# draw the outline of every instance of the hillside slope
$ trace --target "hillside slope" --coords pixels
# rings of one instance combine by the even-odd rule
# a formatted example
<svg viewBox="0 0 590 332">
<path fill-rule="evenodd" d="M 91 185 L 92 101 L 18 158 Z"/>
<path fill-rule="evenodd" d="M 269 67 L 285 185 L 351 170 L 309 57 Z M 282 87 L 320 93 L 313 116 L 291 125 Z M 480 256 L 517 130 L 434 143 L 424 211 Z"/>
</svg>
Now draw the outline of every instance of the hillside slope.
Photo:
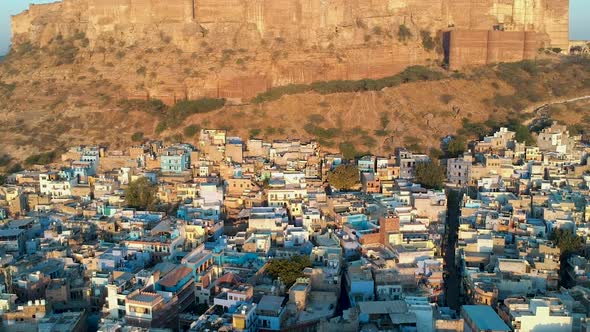
<svg viewBox="0 0 590 332">
<path fill-rule="evenodd" d="M 8 59 L 2 66 L 2 79 L 17 67 L 22 71 L 18 83 L 0 83 L 0 138 L 3 143 L 0 147 L 0 154 L 6 154 L 17 161 L 36 153 L 74 144 L 107 144 L 113 147 L 123 147 L 129 144 L 134 133 L 140 133 L 147 138 L 193 142 L 196 138 L 193 134 L 197 128 L 227 128 L 230 134 L 246 138 L 252 136 L 269 139 L 290 138 L 317 138 L 327 150 L 347 152 L 348 156 L 361 152 L 388 153 L 398 146 L 408 146 L 417 151 L 428 152 L 432 147 L 437 148 L 442 137 L 459 133 L 473 137 L 511 119 L 522 121 L 531 116 L 521 112 L 528 106 L 566 97 L 590 94 L 590 63 L 589 59 L 564 57 L 556 59 L 481 67 L 464 73 L 449 73 L 419 67 L 424 76 L 418 75 L 414 82 L 399 84 L 371 91 L 375 81 L 347 82 L 328 82 L 314 89 L 304 86 L 304 93 L 275 95 L 270 101 L 209 109 L 201 113 L 189 112 L 171 122 L 169 118 L 176 111 L 163 106 L 154 110 L 140 103 L 124 107 L 119 98 L 119 86 L 108 81 L 95 78 L 88 72 L 71 81 L 56 72 L 50 77 L 39 77 L 27 56 L 21 59 Z M 586 126 L 589 121 L 578 122 L 590 113 L 586 103 L 581 102 L 572 108 L 565 107 L 556 113 L 562 121 Z M 171 124 L 166 129 L 158 125 L 167 121 Z M 334 86 L 340 91 L 350 92 L 331 93 Z M 569 112 L 581 115 L 568 116 Z"/>
</svg>

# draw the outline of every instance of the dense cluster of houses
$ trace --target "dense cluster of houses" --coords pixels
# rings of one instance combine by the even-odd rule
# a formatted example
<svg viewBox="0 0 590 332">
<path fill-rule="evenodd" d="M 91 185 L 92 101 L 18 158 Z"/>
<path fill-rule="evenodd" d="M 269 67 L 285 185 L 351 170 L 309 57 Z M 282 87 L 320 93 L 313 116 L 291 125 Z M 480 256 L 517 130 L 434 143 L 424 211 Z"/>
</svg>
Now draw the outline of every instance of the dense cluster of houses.
<svg viewBox="0 0 590 332">
<path fill-rule="evenodd" d="M 536 138 L 537 144 L 532 147 L 516 140 L 516 133 L 504 128 L 472 145 L 472 151 L 459 158 L 447 160 L 447 177 L 449 182 L 472 189 L 463 191 L 457 249 L 457 263 L 461 277 L 461 294 L 465 302 L 492 306 L 510 329 L 517 331 L 586 331 L 589 310 L 588 293 L 590 284 L 586 281 L 590 275 L 583 256 L 571 255 L 562 263 L 563 255 L 556 243 L 555 235 L 560 231 L 578 235 L 581 248 L 587 247 L 590 216 L 586 212 L 589 203 L 590 167 L 588 163 L 588 145 L 582 144 L 580 136 L 571 136 L 565 126 L 555 124 L 542 130 Z"/>
<path fill-rule="evenodd" d="M 559 125 L 544 129 L 535 148 L 515 141 L 515 133 L 504 128 L 474 145 L 463 157 L 446 160 L 448 182 L 460 193 L 460 220 L 448 220 L 446 191 L 429 190 L 414 182 L 416 166 L 431 158 L 402 149 L 387 157 L 369 155 L 350 162 L 340 155 L 323 152 L 317 143 L 292 140 L 268 142 L 230 137 L 222 130 L 201 130 L 197 146 L 149 141 L 120 152 L 97 146 L 75 146 L 61 156 L 60 162 L 11 174 L 0 190 L 0 317 L 3 330 L 77 331 L 96 330 L 105 332 L 158 330 L 189 331 L 538 331 L 535 326 L 551 326 L 551 331 L 585 331 L 589 305 L 588 262 L 581 251 L 562 263 L 560 251 L 551 238 L 558 228 L 587 239 L 588 149 Z M 126 202 L 126 187 L 144 177 L 156 187 L 157 204 L 150 210 L 131 209 Z M 359 189 L 348 193 L 329 189 L 325 179 L 336 167 L 353 162 L 359 170 Z M 275 260 L 305 259 L 308 263 L 292 283 L 274 276 L 267 270 Z M 456 294 L 467 306 L 448 308 L 448 266 L 456 267 L 458 276 Z M 449 223 L 459 223 L 454 260 L 448 262 Z M 572 288 L 563 289 L 562 273 L 568 274 Z"/>
</svg>

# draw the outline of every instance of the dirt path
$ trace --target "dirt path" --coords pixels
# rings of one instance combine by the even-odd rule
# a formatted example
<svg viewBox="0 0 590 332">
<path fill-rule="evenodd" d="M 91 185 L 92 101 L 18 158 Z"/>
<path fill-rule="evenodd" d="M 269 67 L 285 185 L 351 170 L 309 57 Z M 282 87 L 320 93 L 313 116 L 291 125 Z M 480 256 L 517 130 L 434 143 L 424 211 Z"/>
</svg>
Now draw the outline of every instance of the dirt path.
<svg viewBox="0 0 590 332">
<path fill-rule="evenodd" d="M 523 110 L 524 113 L 534 113 L 535 116 L 527 120 L 523 124 L 527 126 L 533 123 L 536 119 L 543 116 L 543 112 L 550 106 L 560 104 L 565 104 L 582 100 L 590 99 L 590 95 L 581 96 L 581 97 L 562 99 L 555 100 L 549 103 L 539 104 L 533 105 L 528 107 Z"/>
</svg>

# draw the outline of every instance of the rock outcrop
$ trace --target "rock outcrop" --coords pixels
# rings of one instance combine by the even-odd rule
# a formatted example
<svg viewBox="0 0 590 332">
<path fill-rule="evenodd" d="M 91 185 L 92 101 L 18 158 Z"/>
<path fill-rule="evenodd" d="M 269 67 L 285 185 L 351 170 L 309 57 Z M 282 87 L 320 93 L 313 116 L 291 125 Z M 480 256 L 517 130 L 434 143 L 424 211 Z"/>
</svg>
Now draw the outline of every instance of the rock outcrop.
<svg viewBox="0 0 590 332">
<path fill-rule="evenodd" d="M 94 51 L 114 43 L 145 49 L 159 45 L 176 48 L 181 54 L 199 54 L 221 50 L 225 53 L 214 70 L 210 58 L 191 64 L 191 68 L 201 73 L 197 78 L 179 74 L 163 75 L 156 85 L 142 86 L 136 82 L 125 84 L 128 80 L 116 80 L 130 97 L 160 97 L 170 102 L 182 98 L 195 98 L 205 96 L 245 100 L 271 87 L 322 80 L 376 78 L 395 74 L 410 65 L 444 60 L 442 34 L 448 31 L 465 31 L 461 40 L 470 42 L 455 46 L 447 45 L 448 60 L 456 68 L 464 65 L 515 60 L 532 57 L 537 47 L 568 48 L 569 0 L 66 0 L 56 3 L 30 6 L 28 10 L 12 18 L 13 44 L 18 45 L 27 42 L 39 47 L 47 46 L 57 37 L 83 33 L 88 40 L 89 48 Z M 470 54 L 485 43 L 485 48 L 474 62 L 470 62 Z M 228 64 L 226 59 L 241 49 L 244 55 L 232 63 Z M 94 55 L 91 51 L 86 58 L 79 58 L 78 62 L 88 61 Z M 410 34 L 401 33 L 400 26 L 407 28 Z M 427 43 L 431 35 L 434 44 Z M 501 36 L 501 31 L 511 32 Z"/>
</svg>

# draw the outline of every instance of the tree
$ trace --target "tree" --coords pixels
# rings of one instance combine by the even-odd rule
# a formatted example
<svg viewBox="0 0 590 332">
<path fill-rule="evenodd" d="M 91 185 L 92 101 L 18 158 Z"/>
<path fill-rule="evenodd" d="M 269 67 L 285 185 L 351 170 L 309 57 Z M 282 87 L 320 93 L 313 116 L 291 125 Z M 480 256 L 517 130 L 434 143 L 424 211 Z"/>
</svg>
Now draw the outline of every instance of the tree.
<svg viewBox="0 0 590 332">
<path fill-rule="evenodd" d="M 531 132 L 528 127 L 520 123 L 516 120 L 515 119 L 511 119 L 508 124 L 507 126 L 509 130 L 511 130 L 515 132 L 515 140 L 519 142 L 523 142 L 527 144 L 527 145 L 531 145 L 535 144 L 535 140 L 532 135 Z"/>
<path fill-rule="evenodd" d="M 560 281 L 559 279 L 560 286 L 568 288 L 575 285 L 575 281 L 568 272 L 570 268 L 568 265 L 568 260 L 573 254 L 581 251 L 583 247 L 583 239 L 572 232 L 568 230 L 556 229 L 551 234 L 550 238 L 557 246 L 560 250 Z"/>
<path fill-rule="evenodd" d="M 429 156 L 433 159 L 439 159 L 444 157 L 444 153 L 440 150 L 436 148 L 430 148 L 429 152 Z"/>
<path fill-rule="evenodd" d="M 582 238 L 568 230 L 557 229 L 553 231 L 553 232 L 550 238 L 554 241 L 557 246 L 560 250 L 562 257 L 567 257 L 573 253 L 579 252 L 583 246 L 583 242 Z"/>
<path fill-rule="evenodd" d="M 417 164 L 416 169 L 416 182 L 429 189 L 442 189 L 445 178 L 445 168 L 440 165 L 435 163 L 431 161 L 431 162 Z"/>
<path fill-rule="evenodd" d="M 327 180 L 330 185 L 335 188 L 342 190 L 349 190 L 355 186 L 359 183 L 359 172 L 357 167 L 353 165 L 341 165 L 336 167 L 333 171 L 329 172 Z"/>
<path fill-rule="evenodd" d="M 446 150 L 448 159 L 449 158 L 456 158 L 460 156 L 466 151 L 467 147 L 467 142 L 465 138 L 461 136 L 459 136 L 451 139 L 447 145 Z"/>
<path fill-rule="evenodd" d="M 156 194 L 158 189 L 156 185 L 152 184 L 147 178 L 143 177 L 131 182 L 125 192 L 125 198 L 127 206 L 139 209 L 146 210 L 152 210 L 155 206 L 157 198 Z"/>
<path fill-rule="evenodd" d="M 303 277 L 303 271 L 306 267 L 310 267 L 311 263 L 309 257 L 305 256 L 295 256 L 288 259 L 272 259 L 269 263 L 266 270 L 269 275 L 274 279 L 280 278 L 287 288 L 292 285 L 296 282 L 297 278 Z"/>
</svg>

